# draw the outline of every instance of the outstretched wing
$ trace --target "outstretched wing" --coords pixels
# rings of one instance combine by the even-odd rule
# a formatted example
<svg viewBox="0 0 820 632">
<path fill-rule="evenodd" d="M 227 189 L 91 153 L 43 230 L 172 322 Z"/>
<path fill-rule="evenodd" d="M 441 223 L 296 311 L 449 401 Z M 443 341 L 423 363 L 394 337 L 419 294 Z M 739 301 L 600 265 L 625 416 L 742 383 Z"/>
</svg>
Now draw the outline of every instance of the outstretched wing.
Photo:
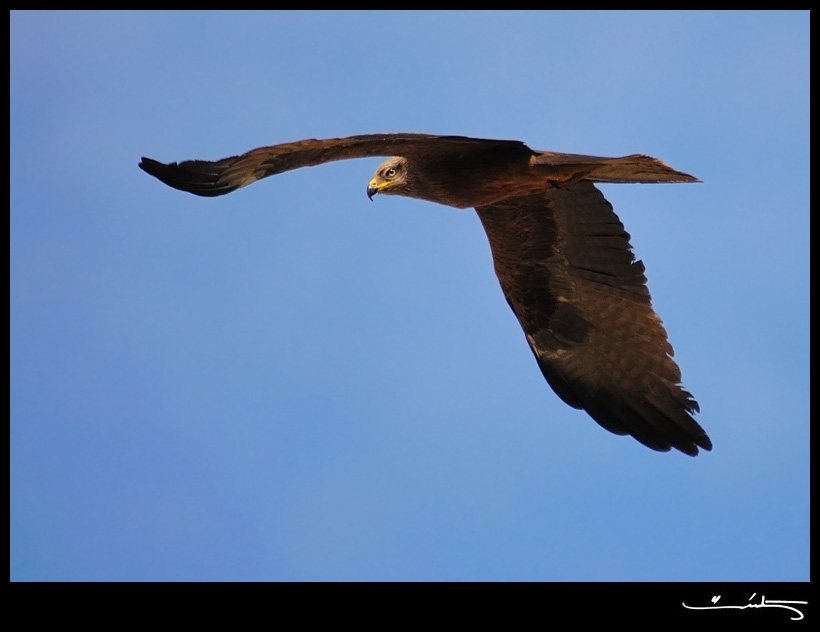
<svg viewBox="0 0 820 632">
<path fill-rule="evenodd" d="M 138 166 L 171 187 L 202 196 L 214 196 L 223 195 L 262 178 L 303 167 L 314 166 L 333 161 L 376 156 L 392 156 L 425 157 L 432 160 L 501 148 L 513 148 L 531 152 L 523 142 L 481 139 L 457 136 L 444 136 L 410 133 L 389 133 L 364 135 L 322 140 L 310 139 L 255 149 L 244 154 L 215 161 L 191 160 L 166 164 L 144 157 Z"/>
<path fill-rule="evenodd" d="M 476 209 L 490 242 L 496 272 L 507 300 L 518 319 L 545 378 L 558 395 L 570 406 L 586 410 L 601 426 L 616 434 L 628 434 L 652 449 L 666 451 L 675 448 L 689 455 L 697 455 L 699 447 L 710 451 L 712 442 L 691 415 L 700 409 L 691 395 L 681 387 L 681 374 L 661 320 L 653 310 L 642 263 L 634 258 L 627 233 L 605 197 L 590 182 L 580 182 L 510 199 Z"/>
</svg>

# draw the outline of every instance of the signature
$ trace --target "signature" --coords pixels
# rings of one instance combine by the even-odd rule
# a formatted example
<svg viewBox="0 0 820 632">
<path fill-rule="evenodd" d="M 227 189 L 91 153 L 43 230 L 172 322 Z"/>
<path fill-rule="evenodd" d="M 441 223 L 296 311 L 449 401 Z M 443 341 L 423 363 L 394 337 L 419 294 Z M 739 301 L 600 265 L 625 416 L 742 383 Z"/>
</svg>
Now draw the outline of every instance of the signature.
<svg viewBox="0 0 820 632">
<path fill-rule="evenodd" d="M 788 610 L 795 614 L 789 618 L 796 621 L 803 620 L 804 614 L 795 606 L 806 605 L 808 601 L 780 600 L 767 600 L 765 595 L 761 595 L 759 602 L 752 602 L 758 593 L 752 593 L 746 605 L 718 605 L 722 595 L 713 596 L 711 600 L 712 605 L 700 606 L 691 606 L 682 602 L 683 607 L 693 610 L 739 609 L 740 610 L 754 608 L 780 608 Z"/>
</svg>

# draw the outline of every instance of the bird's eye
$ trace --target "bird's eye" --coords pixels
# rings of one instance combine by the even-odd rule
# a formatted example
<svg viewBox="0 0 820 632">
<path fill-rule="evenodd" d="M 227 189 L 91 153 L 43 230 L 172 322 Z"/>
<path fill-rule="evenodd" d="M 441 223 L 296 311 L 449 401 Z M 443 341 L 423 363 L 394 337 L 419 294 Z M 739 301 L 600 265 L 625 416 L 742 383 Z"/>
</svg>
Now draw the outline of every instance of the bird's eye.
<svg viewBox="0 0 820 632">
<path fill-rule="evenodd" d="M 385 170 L 384 174 L 387 178 L 391 178 L 395 177 L 396 173 L 396 169 L 391 167 Z"/>
</svg>

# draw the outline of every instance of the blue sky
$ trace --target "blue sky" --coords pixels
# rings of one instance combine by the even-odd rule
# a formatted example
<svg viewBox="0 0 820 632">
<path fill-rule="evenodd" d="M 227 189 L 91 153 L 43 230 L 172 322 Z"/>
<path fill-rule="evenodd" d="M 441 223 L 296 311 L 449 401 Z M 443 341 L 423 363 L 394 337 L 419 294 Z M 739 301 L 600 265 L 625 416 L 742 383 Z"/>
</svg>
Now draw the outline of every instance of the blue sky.
<svg viewBox="0 0 820 632">
<path fill-rule="evenodd" d="M 809 581 L 809 12 L 804 12 L 14 12 L 10 18 L 10 573 L 12 581 L 173 580 L 282 581 Z M 630 233 L 637 256 L 646 263 L 650 289 L 715 449 L 694 459 L 678 453 L 657 453 L 608 432 L 558 399 L 544 381 L 494 277 L 488 245 L 474 213 L 401 198 L 366 199 L 365 187 L 380 159 L 348 161 L 282 174 L 221 198 L 203 199 L 165 187 L 136 168 L 141 155 L 161 160 L 216 159 L 279 142 L 385 131 L 413 131 L 523 140 L 536 149 L 603 155 L 650 154 L 704 180 L 698 185 L 604 185 L 603 189 Z"/>
</svg>

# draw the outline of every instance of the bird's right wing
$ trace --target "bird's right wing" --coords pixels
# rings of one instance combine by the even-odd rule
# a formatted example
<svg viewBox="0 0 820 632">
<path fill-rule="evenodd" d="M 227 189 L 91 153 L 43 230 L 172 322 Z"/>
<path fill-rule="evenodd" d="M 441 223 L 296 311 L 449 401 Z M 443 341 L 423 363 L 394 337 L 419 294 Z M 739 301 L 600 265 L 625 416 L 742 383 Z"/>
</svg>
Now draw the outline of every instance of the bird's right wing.
<svg viewBox="0 0 820 632">
<path fill-rule="evenodd" d="M 476 209 L 490 242 L 496 272 L 505 296 L 518 319 L 545 378 L 557 394 L 570 406 L 586 410 L 601 426 L 617 434 L 629 434 L 648 447 L 664 452 L 673 447 L 689 455 L 697 455 L 699 447 L 710 451 L 712 442 L 691 415 L 698 411 L 698 404 L 681 385 L 681 374 L 660 318 L 653 310 L 642 263 L 635 260 L 627 234 L 608 201 L 592 183 L 582 182 L 545 189 L 538 193 L 507 200 Z"/>
</svg>

